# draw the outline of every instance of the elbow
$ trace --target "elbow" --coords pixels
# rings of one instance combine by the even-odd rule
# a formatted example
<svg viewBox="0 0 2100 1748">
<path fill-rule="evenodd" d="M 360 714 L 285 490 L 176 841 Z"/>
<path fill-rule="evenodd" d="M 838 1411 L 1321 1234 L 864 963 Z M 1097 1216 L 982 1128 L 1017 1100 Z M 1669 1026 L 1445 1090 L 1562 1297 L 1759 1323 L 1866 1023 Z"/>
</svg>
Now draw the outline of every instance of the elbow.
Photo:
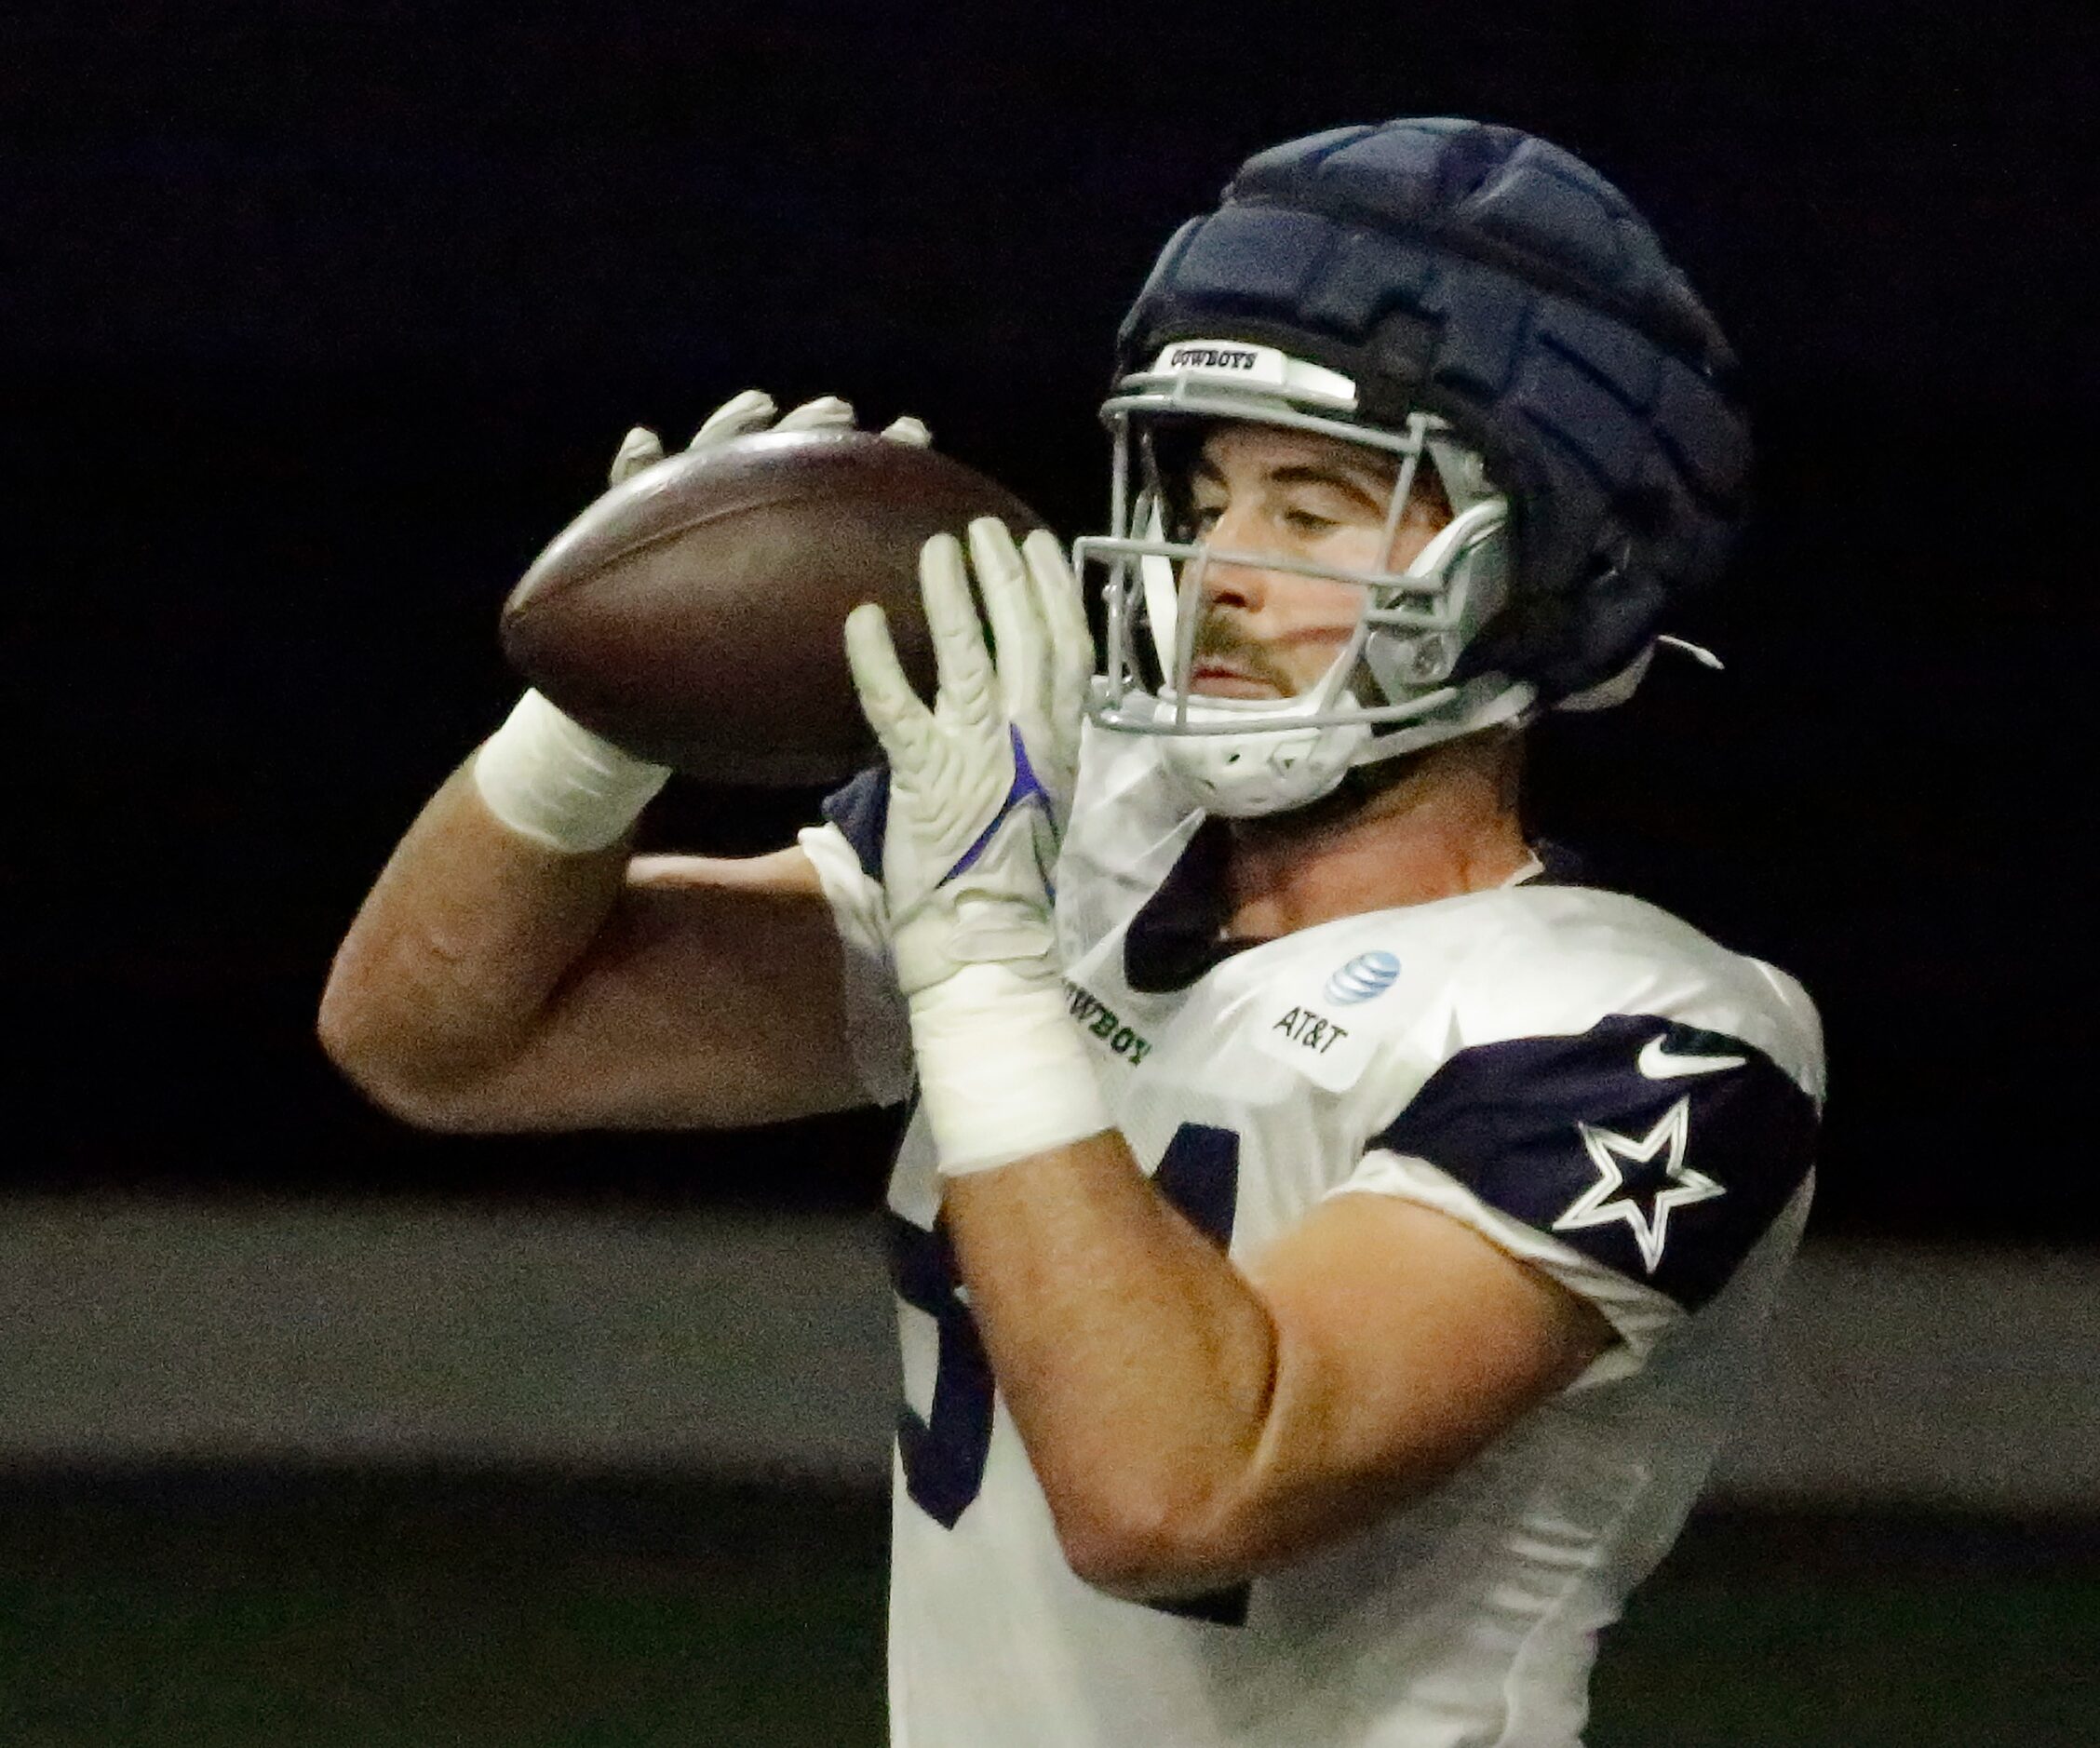
<svg viewBox="0 0 2100 1748">
<path fill-rule="evenodd" d="M 1116 1540 L 1066 1545 L 1066 1559 L 1072 1572 L 1087 1586 L 1113 1598 L 1137 1603 L 1151 1603 L 1198 1592 L 1216 1580 L 1184 1575 L 1179 1562 L 1166 1556 L 1165 1551 L 1155 1545 Z"/>
<path fill-rule="evenodd" d="M 338 1071 L 374 1106 L 403 1123 L 423 1130 L 451 1133 L 486 1133 L 503 1126 L 490 1120 L 487 1100 L 476 1097 L 472 1083 L 439 1082 L 395 1042 L 332 985 L 323 997 L 315 1032 L 323 1054 Z"/>
<path fill-rule="evenodd" d="M 1068 1566 L 1083 1582 L 1110 1595 L 1133 1602 L 1158 1602 L 1189 1596 L 1252 1577 L 1248 1548 L 1242 1546 L 1220 1512 L 1175 1501 L 1139 1497 L 1056 1513 L 1060 1548 Z"/>
<path fill-rule="evenodd" d="M 338 981 L 332 979 L 324 991 L 316 1024 L 316 1038 L 325 1057 L 348 1081 L 375 1103 L 387 1108 L 388 1077 L 383 1074 L 370 1027 L 358 1011 L 356 1003 L 345 996 Z"/>
<path fill-rule="evenodd" d="M 1274 1476 L 1245 1472 L 1211 1490 L 1146 1498 L 1125 1494 L 1112 1503 L 1093 1502 L 1084 1510 L 1052 1502 L 1062 1553 L 1074 1574 L 1093 1588 L 1124 1600 L 1146 1603 L 1175 1602 L 1242 1583 L 1358 1533 L 1426 1494 L 1455 1465 L 1423 1463 L 1348 1477 L 1333 1476 L 1321 1485 L 1278 1486 Z"/>
<path fill-rule="evenodd" d="M 1275 1527 L 1272 1416 L 1277 1396 L 1273 1351 L 1228 1429 L 1211 1428 L 1208 1436 L 1173 1436 L 1125 1444 L 1086 1467 L 1049 1465 L 1057 1480 L 1044 1486 L 1063 1556 L 1075 1575 L 1091 1587 L 1120 1599 L 1143 1603 L 1175 1602 L 1244 1581 L 1272 1562 Z"/>
</svg>

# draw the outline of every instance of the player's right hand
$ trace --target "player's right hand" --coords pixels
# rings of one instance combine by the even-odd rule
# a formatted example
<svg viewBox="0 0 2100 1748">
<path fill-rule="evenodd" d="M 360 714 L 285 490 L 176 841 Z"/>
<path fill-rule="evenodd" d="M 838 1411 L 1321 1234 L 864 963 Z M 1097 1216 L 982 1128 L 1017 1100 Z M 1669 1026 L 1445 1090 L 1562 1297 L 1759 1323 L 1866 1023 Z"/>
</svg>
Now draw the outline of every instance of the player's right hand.
<svg viewBox="0 0 2100 1748">
<path fill-rule="evenodd" d="M 669 775 L 667 768 L 635 757 L 585 727 L 536 691 L 529 691 L 511 716 L 476 756 L 476 784 L 491 812 L 509 828 L 559 853 L 596 852 L 618 842 Z M 853 428 L 855 410 L 843 400 L 826 396 L 781 415 L 770 396 L 747 389 L 726 402 L 705 421 L 688 447 L 701 450 L 755 432 Z M 664 446 L 654 431 L 638 425 L 626 434 L 609 469 L 611 486 L 616 487 L 665 457 Z M 914 418 L 899 418 L 882 436 L 919 447 L 931 442 L 926 427 Z"/>
<path fill-rule="evenodd" d="M 720 406 L 704 421 L 687 447 L 700 451 L 734 438 L 764 431 L 849 430 L 855 427 L 855 411 L 851 404 L 836 397 L 824 397 L 804 403 L 780 416 L 775 401 L 762 390 L 746 389 Z M 610 469 L 610 483 L 616 486 L 666 456 L 659 435 L 648 427 L 635 426 L 626 435 Z M 885 438 L 917 447 L 929 447 L 932 436 L 922 422 L 908 415 L 896 419 L 880 434 Z"/>
</svg>

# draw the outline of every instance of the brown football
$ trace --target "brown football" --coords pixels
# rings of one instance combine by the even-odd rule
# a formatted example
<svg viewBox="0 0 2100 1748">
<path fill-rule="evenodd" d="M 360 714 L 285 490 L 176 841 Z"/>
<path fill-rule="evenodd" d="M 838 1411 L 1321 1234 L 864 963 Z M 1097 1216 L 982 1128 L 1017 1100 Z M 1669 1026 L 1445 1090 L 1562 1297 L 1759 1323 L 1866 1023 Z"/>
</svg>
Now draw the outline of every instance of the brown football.
<svg viewBox="0 0 2100 1748">
<path fill-rule="evenodd" d="M 825 783 L 847 775 L 874 756 L 843 654 L 841 623 L 854 605 L 872 600 L 885 608 L 902 663 L 923 694 L 930 693 L 934 667 L 917 585 L 917 554 L 927 537 L 995 516 L 1019 539 L 1043 520 L 998 483 L 936 451 L 855 432 L 762 433 L 665 459 L 607 492 L 548 545 L 513 591 L 501 614 L 501 646 L 518 674 L 573 717 L 629 751 L 707 781 L 778 786 Z"/>
</svg>

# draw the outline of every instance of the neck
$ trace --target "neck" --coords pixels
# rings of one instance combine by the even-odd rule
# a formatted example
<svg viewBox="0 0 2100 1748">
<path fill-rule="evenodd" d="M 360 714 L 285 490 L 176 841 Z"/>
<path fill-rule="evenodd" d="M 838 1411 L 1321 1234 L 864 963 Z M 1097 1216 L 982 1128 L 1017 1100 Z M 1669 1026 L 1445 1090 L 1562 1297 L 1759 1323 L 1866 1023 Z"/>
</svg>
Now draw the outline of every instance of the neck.
<svg viewBox="0 0 2100 1748">
<path fill-rule="evenodd" d="M 1348 915 L 1427 902 L 1501 885 L 1524 867 L 1529 856 L 1516 808 L 1522 742 L 1517 733 L 1490 729 L 1429 748 L 1405 762 L 1397 777 L 1366 796 L 1351 794 L 1294 813 L 1233 822 L 1228 877 L 1232 936 L 1267 939 Z"/>
</svg>

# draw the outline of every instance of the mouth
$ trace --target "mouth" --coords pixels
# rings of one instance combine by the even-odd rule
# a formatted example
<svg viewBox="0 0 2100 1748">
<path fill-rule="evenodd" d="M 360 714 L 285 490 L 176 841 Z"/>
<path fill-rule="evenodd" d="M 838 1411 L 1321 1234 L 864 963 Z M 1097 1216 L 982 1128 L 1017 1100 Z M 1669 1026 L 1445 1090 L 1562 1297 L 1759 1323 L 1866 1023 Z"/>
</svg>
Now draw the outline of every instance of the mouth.
<svg viewBox="0 0 2100 1748">
<path fill-rule="evenodd" d="M 1230 663 L 1214 657 L 1205 657 L 1196 663 L 1191 671 L 1190 691 L 1193 694 L 1225 697 L 1254 698 L 1277 698 L 1285 695 L 1281 689 L 1270 681 L 1262 679 Z"/>
</svg>

